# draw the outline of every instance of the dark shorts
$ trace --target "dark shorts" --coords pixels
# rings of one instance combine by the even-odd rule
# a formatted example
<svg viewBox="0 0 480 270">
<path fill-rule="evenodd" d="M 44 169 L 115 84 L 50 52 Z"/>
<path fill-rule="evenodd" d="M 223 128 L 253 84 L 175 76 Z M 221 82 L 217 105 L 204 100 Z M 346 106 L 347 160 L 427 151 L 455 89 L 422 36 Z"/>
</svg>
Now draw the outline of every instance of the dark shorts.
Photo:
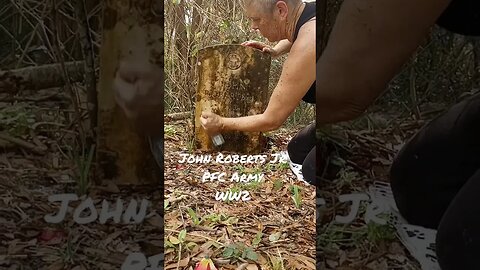
<svg viewBox="0 0 480 270">
<path fill-rule="evenodd" d="M 292 162 L 298 164 L 302 164 L 302 173 L 305 181 L 311 184 L 316 185 L 316 147 L 317 141 L 316 136 L 316 127 L 315 122 L 303 128 L 289 143 L 287 147 L 290 158 Z"/>
<path fill-rule="evenodd" d="M 409 223 L 430 228 L 437 229 L 437 239 L 436 250 L 442 270 L 459 269 L 478 269 L 478 256 L 480 252 L 480 203 L 477 199 L 480 195 L 480 92 L 454 106 L 422 128 L 402 149 L 393 162 L 390 175 L 392 190 L 399 210 Z"/>
</svg>

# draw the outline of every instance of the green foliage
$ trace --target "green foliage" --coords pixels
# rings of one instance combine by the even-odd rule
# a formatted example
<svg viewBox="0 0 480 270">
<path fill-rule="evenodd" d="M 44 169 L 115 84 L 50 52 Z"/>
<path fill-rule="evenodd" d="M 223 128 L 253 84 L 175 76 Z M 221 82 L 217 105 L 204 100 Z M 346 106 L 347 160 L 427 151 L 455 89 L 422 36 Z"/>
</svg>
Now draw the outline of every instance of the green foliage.
<svg viewBox="0 0 480 270">
<path fill-rule="evenodd" d="M 364 244 L 368 244 L 370 246 L 375 246 L 384 241 L 392 241 L 396 239 L 396 229 L 390 225 L 383 225 L 372 222 L 359 227 L 348 224 L 337 224 L 332 222 L 320 230 L 322 233 L 318 235 L 318 239 L 317 244 L 324 248 L 335 249 L 339 248 L 339 246 L 348 247 L 358 247 Z"/>
<path fill-rule="evenodd" d="M 246 190 L 259 190 L 261 188 L 262 184 L 262 182 L 256 181 L 251 181 L 253 182 L 245 183 L 243 185 L 243 189 Z"/>
<path fill-rule="evenodd" d="M 35 118 L 33 114 L 23 105 L 18 104 L 13 106 L 8 106 L 0 110 L 0 129 L 4 129 L 11 135 L 15 137 L 20 137 L 29 134 L 30 126 L 35 122 Z"/>
<path fill-rule="evenodd" d="M 177 132 L 174 125 L 164 125 L 164 136 L 165 138 L 170 137 L 172 137 L 177 134 Z"/>
<path fill-rule="evenodd" d="M 197 214 L 193 209 L 189 208 L 186 210 L 188 211 L 188 215 L 190 216 L 192 220 L 195 225 L 199 225 L 200 224 L 200 220 Z"/>
<path fill-rule="evenodd" d="M 229 225 L 233 225 L 238 223 L 239 220 L 238 217 L 228 216 L 227 214 L 221 213 L 212 213 L 207 215 L 202 218 L 202 222 L 206 222 L 204 223 L 209 226 L 213 226 L 217 224 Z"/>
<path fill-rule="evenodd" d="M 279 162 L 277 165 L 278 170 L 288 170 L 290 168 L 289 163 L 285 162 Z"/>
<path fill-rule="evenodd" d="M 275 191 L 277 191 L 281 189 L 284 185 L 283 181 L 281 179 L 277 179 L 274 181 L 274 185 L 273 186 Z"/>
<path fill-rule="evenodd" d="M 263 234 L 260 230 L 256 235 L 254 239 L 252 240 L 252 244 L 254 247 L 258 246 L 258 245 L 261 241 Z"/>
<path fill-rule="evenodd" d="M 347 167 L 341 168 L 337 175 L 336 185 L 338 189 L 340 189 L 344 187 L 351 187 L 354 181 L 359 179 L 359 175 L 358 172 L 354 171 L 352 167 L 348 166 Z"/>
<path fill-rule="evenodd" d="M 367 227 L 366 231 L 368 241 L 371 243 L 377 244 L 381 241 L 391 241 L 395 239 L 396 237 L 396 232 L 395 228 L 389 225 L 384 225 L 378 224 L 374 222 L 367 223 Z"/>
<path fill-rule="evenodd" d="M 301 188 L 299 186 L 295 185 L 294 185 L 290 187 L 290 190 L 293 195 L 292 194 L 292 198 L 296 207 L 299 208 L 300 208 L 302 203 L 301 192 L 300 193 Z"/>
<path fill-rule="evenodd" d="M 90 181 L 90 175 L 92 163 L 95 151 L 95 145 L 92 145 L 87 153 L 83 148 L 80 153 L 76 150 L 71 151 L 71 155 L 76 165 L 75 171 L 77 184 L 77 194 L 82 195 L 87 194 L 91 184 Z"/>
<path fill-rule="evenodd" d="M 247 259 L 253 261 L 257 261 L 258 259 L 258 254 L 251 248 L 246 246 L 242 243 L 233 243 L 224 248 L 223 254 L 222 254 L 224 258 L 237 258 Z"/>
</svg>

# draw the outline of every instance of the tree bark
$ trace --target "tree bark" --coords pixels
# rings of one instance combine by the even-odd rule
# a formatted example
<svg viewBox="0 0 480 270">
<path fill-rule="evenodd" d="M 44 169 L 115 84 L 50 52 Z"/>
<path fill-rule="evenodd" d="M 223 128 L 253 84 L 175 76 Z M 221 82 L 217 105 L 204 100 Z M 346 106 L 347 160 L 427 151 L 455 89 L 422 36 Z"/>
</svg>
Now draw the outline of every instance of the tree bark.
<svg viewBox="0 0 480 270">
<path fill-rule="evenodd" d="M 106 2 L 103 26 L 103 41 L 100 54 L 100 77 L 98 87 L 98 100 L 97 161 L 97 183 L 105 179 L 112 179 L 117 185 L 128 184 L 159 184 L 162 177 L 162 168 L 157 165 L 151 152 L 148 138 L 137 132 L 133 123 L 129 122 L 121 109 L 115 102 L 112 86 L 119 60 L 125 57 L 134 57 L 143 61 L 148 61 L 157 65 L 163 69 L 163 1 L 157 0 L 143 0 L 139 1 L 127 0 L 110 0 Z M 159 108 L 159 114 L 163 114 L 163 108 Z"/>
</svg>

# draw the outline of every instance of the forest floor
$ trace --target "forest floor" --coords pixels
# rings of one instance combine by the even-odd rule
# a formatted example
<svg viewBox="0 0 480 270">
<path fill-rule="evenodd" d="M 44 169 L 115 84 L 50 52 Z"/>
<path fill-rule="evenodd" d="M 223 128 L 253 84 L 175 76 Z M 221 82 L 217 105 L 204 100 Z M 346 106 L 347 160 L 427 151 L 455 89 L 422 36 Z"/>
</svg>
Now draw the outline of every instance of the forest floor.
<svg viewBox="0 0 480 270">
<path fill-rule="evenodd" d="M 325 137 L 328 161 L 323 176 L 323 184 L 318 192 L 319 197 L 325 200 L 325 204 L 319 208 L 319 213 L 317 219 L 317 252 L 320 269 L 352 270 L 357 269 L 382 270 L 406 269 L 417 270 L 421 269 L 419 264 L 411 255 L 397 236 L 395 227 L 388 223 L 384 225 L 373 222 L 366 222 L 368 207 L 372 202 L 371 198 L 360 203 L 359 211 L 352 222 L 345 224 L 335 221 L 335 216 L 348 216 L 352 210 L 351 202 L 339 202 L 340 195 L 357 194 L 368 194 L 369 188 L 373 186 L 375 182 L 389 182 L 389 169 L 396 154 L 410 137 L 423 125 L 424 121 L 399 120 L 398 116 L 372 115 L 378 118 L 369 117 L 359 120 L 361 128 L 343 127 L 338 126 Z M 395 123 L 388 122 L 394 118 Z"/>
<path fill-rule="evenodd" d="M 268 150 L 257 154 L 257 162 L 248 163 L 233 162 L 226 164 L 220 162 L 228 160 L 227 156 L 239 153 L 218 152 L 206 153 L 211 155 L 212 161 L 203 163 L 183 163 L 182 154 L 190 154 L 201 158 L 202 152 L 191 151 L 186 137 L 188 125 L 184 123 L 176 123 L 166 127 L 165 142 L 165 197 L 166 201 L 165 218 L 166 249 L 165 260 L 165 269 L 176 269 L 179 264 L 182 269 L 193 269 L 195 263 L 206 256 L 211 257 L 218 269 L 282 269 L 282 265 L 287 269 L 315 269 L 315 188 L 297 181 L 287 162 L 279 162 L 275 156 L 284 150 L 289 138 L 296 130 L 282 130 L 269 134 Z M 242 198 L 223 201 L 216 198 L 216 192 L 242 192 Z M 263 175 L 262 179 L 240 182 L 231 179 L 237 175 Z M 225 174 L 222 181 L 203 181 L 205 172 L 212 174 L 216 172 Z"/>
<path fill-rule="evenodd" d="M 71 143 L 76 135 L 65 116 L 69 111 L 69 97 L 55 89 L 36 91 L 25 91 L 15 97 L 0 95 L 0 257 L 0 269 L 119 269 L 129 253 L 140 252 L 143 259 L 154 261 L 160 258 L 161 248 L 165 247 L 165 269 L 193 269 L 198 261 L 205 256 L 211 257 L 218 269 L 314 269 L 316 262 L 324 269 L 350 270 L 355 269 L 420 269 L 417 262 L 413 259 L 388 225 L 365 224 L 365 201 L 361 206 L 357 218 L 350 224 L 342 225 L 333 221 L 336 215 L 347 215 L 350 208 L 348 204 L 339 202 L 338 195 L 365 192 L 374 181 L 388 181 L 388 169 L 400 146 L 426 122 L 391 116 L 387 120 L 380 118 L 364 118 L 348 126 L 336 126 L 324 134 L 328 163 L 322 175 L 326 185 L 316 194 L 327 202 L 316 215 L 316 197 L 314 188 L 298 180 L 285 162 L 244 164 L 181 163 L 182 154 L 200 155 L 199 151 L 193 151 L 186 132 L 192 128 L 184 121 L 170 123 L 165 126 L 165 202 L 161 201 L 161 190 L 149 187 L 118 187 L 112 182 L 90 188 L 87 194 L 70 203 L 66 217 L 58 223 L 46 222 L 45 216 L 59 212 L 60 203 L 48 201 L 51 195 L 80 193 L 81 181 L 88 154 L 75 153 Z M 137 224 L 126 224 L 109 221 L 102 225 L 98 218 L 82 225 L 73 218 L 75 210 L 89 197 L 100 214 L 104 200 L 112 206 L 119 198 L 125 203 L 144 199 L 150 202 L 144 221 Z M 270 158 L 284 150 L 289 140 L 302 126 L 268 133 L 269 146 L 262 154 Z M 225 181 L 202 182 L 203 174 L 207 172 L 224 172 L 227 180 L 236 173 L 256 175 L 263 174 L 262 180 L 245 183 Z M 228 191 L 236 192 L 247 191 L 250 201 L 216 201 L 216 191 Z M 161 233 L 163 209 L 165 213 L 165 239 Z M 219 153 L 211 153 L 214 158 Z"/>
<path fill-rule="evenodd" d="M 74 142 L 78 134 L 73 128 L 74 124 L 69 121 L 72 117 L 71 102 L 69 96 L 59 89 L 48 89 L 37 91 L 22 91 L 16 96 L 0 94 L 0 269 L 11 270 L 17 269 L 48 270 L 67 269 L 82 270 L 97 269 L 101 270 L 120 269 L 129 254 L 140 253 L 136 256 L 141 260 L 160 258 L 163 242 L 162 229 L 163 223 L 161 211 L 163 206 L 161 189 L 149 187 L 122 187 L 107 181 L 103 186 L 86 187 L 85 174 L 90 164 L 87 151 L 80 154 Z M 124 224 L 126 208 L 134 204 L 134 199 L 140 206 L 142 201 L 146 201 L 145 216 L 136 223 Z M 71 198 L 65 218 L 56 220 L 45 220 L 45 216 L 58 214 L 61 207 L 59 202 L 50 202 L 49 199 L 60 194 L 70 194 Z M 111 212 L 116 205 L 118 198 L 123 202 L 123 209 L 116 213 L 122 214 L 122 221 L 108 220 L 104 225 L 100 221 L 104 201 Z M 84 209 L 90 205 L 90 210 L 83 210 L 83 216 L 94 217 L 90 220 L 81 220 L 74 217 L 76 209 Z"/>
<path fill-rule="evenodd" d="M 395 155 L 402 146 L 426 121 L 399 120 L 395 117 L 374 114 L 363 118 L 348 126 L 336 126 L 323 132 L 325 165 L 322 177 L 325 182 L 315 198 L 315 188 L 298 180 L 286 163 L 259 165 L 199 163 L 190 164 L 178 161 L 183 159 L 182 154 L 190 154 L 196 157 L 202 154 L 191 150 L 186 130 L 191 130 L 187 123 L 179 122 L 167 125 L 165 137 L 166 162 L 165 187 L 166 207 L 165 211 L 166 269 L 193 269 L 195 262 L 206 256 L 210 257 L 219 269 L 316 269 L 341 269 L 345 270 L 362 269 L 382 270 L 393 269 L 420 269 L 419 265 L 397 237 L 393 226 L 365 222 L 365 212 L 369 201 L 363 201 L 356 219 L 345 226 L 334 221 L 336 215 L 347 215 L 350 211 L 350 204 L 339 202 L 338 197 L 343 194 L 365 193 L 374 181 L 388 182 L 389 167 Z M 264 173 L 264 180 L 258 183 L 237 184 L 232 182 L 202 181 L 204 172 L 226 172 L 227 178 L 235 172 Z M 270 156 L 285 150 L 288 142 L 301 127 L 284 129 L 267 134 L 269 141 L 267 149 L 260 154 Z M 238 191 L 247 190 L 252 198 L 248 201 L 217 201 L 215 197 L 216 191 Z M 323 198 L 327 203 L 315 215 L 315 199 Z M 212 152 L 212 158 L 216 157 L 219 152 Z M 222 152 L 223 155 L 236 154 Z M 315 232 L 315 219 L 318 227 Z"/>
</svg>

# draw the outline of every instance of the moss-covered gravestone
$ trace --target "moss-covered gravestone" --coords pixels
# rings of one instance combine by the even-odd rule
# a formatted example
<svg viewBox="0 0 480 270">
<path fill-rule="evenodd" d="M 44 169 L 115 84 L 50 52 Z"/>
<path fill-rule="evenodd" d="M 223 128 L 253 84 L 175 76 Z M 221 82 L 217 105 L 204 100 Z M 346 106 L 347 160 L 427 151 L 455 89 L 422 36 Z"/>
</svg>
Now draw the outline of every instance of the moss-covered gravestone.
<svg viewBox="0 0 480 270">
<path fill-rule="evenodd" d="M 195 119 L 195 138 L 197 148 L 205 151 L 220 150 L 251 154 L 258 153 L 265 147 L 266 141 L 264 136 L 259 132 L 229 132 L 222 134 L 226 143 L 216 148 L 201 125 L 200 118 L 202 111 L 210 111 L 224 117 L 239 117 L 262 113 L 268 104 L 269 95 L 268 88 L 270 64 L 270 55 L 259 50 L 239 45 L 217 45 L 202 49 L 199 53 L 198 66 L 199 78 L 197 89 Z"/>
</svg>

